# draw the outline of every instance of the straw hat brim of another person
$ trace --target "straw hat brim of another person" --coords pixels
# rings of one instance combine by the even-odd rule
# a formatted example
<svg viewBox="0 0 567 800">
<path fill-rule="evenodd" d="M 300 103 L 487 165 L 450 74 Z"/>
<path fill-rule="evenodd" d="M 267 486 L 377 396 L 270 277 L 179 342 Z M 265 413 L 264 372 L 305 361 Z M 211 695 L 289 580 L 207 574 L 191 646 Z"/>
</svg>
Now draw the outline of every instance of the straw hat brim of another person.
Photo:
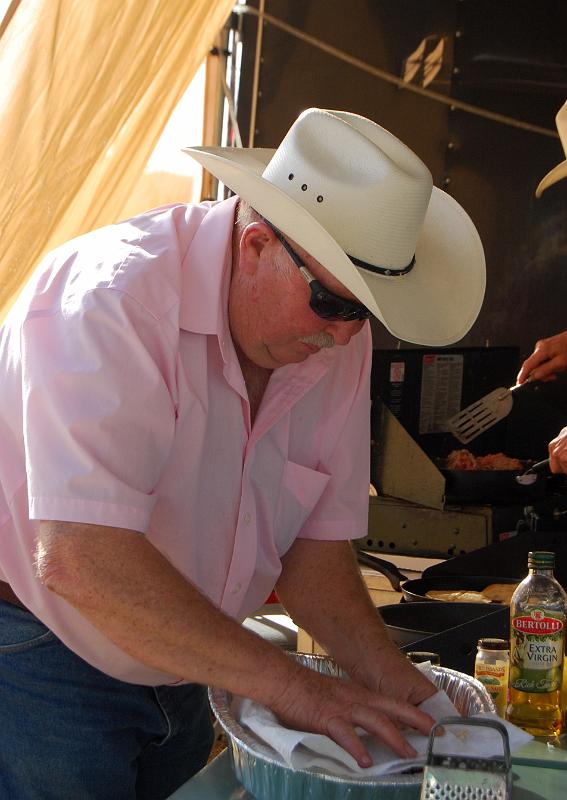
<svg viewBox="0 0 567 800">
<path fill-rule="evenodd" d="M 559 181 L 567 177 L 567 160 L 564 160 L 547 173 L 537 186 L 535 193 L 537 198 L 541 197 L 542 193 L 548 188 Z M 564 152 L 567 156 L 567 101 L 559 111 L 556 116 L 556 124 L 557 128 Z"/>
</svg>

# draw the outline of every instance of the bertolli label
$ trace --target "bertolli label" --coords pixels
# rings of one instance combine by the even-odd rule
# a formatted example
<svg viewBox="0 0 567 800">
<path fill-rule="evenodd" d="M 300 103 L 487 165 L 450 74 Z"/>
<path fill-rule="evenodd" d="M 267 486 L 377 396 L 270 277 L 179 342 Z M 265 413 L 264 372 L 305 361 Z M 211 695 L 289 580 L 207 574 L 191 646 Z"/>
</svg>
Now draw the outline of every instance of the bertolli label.
<svg viewBox="0 0 567 800">
<path fill-rule="evenodd" d="M 511 621 L 511 656 L 510 685 L 517 690 L 529 692 L 551 692 L 560 688 L 561 682 L 564 652 L 564 617 L 536 608 L 527 613 L 517 614 Z"/>
<path fill-rule="evenodd" d="M 538 635 L 550 635 L 562 630 L 564 626 L 562 620 L 553 617 L 547 616 L 541 611 L 535 611 L 529 616 L 519 616 L 514 618 L 512 624 L 515 630 L 525 633 L 534 633 Z"/>
</svg>

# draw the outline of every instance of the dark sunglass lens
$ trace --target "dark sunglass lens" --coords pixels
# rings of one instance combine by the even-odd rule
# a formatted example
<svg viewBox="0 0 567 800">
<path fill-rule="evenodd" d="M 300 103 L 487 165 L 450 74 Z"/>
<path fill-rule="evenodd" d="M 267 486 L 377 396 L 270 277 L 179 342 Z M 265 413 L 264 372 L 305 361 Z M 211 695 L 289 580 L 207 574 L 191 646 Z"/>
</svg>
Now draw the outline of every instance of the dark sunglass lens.
<svg viewBox="0 0 567 800">
<path fill-rule="evenodd" d="M 367 319 L 370 313 L 363 307 L 357 306 L 346 308 L 340 316 L 340 319 L 344 321 L 353 321 Z"/>
<path fill-rule="evenodd" d="M 352 321 L 364 319 L 370 317 L 370 312 L 361 304 L 353 302 L 332 293 L 323 287 L 317 280 L 313 280 L 310 284 L 311 290 L 311 295 L 310 306 L 315 313 L 322 318 L 331 320 Z"/>
<path fill-rule="evenodd" d="M 313 311 L 322 318 L 331 320 L 352 321 L 366 319 L 371 314 L 365 308 L 357 305 L 355 306 L 348 301 L 332 297 L 321 297 L 316 295 L 311 298 L 310 305 Z"/>
<path fill-rule="evenodd" d="M 340 299 L 329 293 L 322 287 L 316 289 L 312 285 L 312 294 L 310 302 L 311 309 L 319 316 L 324 319 L 329 319 L 333 320 L 341 318 L 343 310 L 343 304 Z"/>
</svg>

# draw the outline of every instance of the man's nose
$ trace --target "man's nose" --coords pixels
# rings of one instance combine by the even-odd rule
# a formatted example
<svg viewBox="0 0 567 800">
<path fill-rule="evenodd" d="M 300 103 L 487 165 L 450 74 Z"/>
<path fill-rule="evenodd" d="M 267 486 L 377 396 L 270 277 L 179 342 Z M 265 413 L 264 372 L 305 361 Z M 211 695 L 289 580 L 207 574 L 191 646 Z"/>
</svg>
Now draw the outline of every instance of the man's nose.
<svg viewBox="0 0 567 800">
<path fill-rule="evenodd" d="M 328 322 L 324 329 L 328 333 L 333 337 L 337 345 L 347 345 L 353 335 L 355 335 L 360 331 L 364 324 L 364 320 L 355 320 L 350 322 L 339 320 L 335 320 Z"/>
</svg>

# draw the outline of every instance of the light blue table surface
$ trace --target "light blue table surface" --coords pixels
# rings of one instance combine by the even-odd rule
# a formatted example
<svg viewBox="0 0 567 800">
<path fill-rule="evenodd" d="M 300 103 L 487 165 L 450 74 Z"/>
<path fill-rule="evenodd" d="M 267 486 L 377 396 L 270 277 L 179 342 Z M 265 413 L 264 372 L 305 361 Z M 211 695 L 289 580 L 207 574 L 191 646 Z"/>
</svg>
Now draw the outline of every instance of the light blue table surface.
<svg viewBox="0 0 567 800">
<path fill-rule="evenodd" d="M 233 774 L 227 750 L 225 750 L 196 775 L 170 796 L 169 800 L 255 800 L 252 796 L 240 785 Z M 512 800 L 567 800 L 567 761 L 559 764 L 554 760 L 553 767 L 529 766 L 513 763 L 513 789 Z M 530 759 L 539 758 L 543 751 L 539 748 L 532 749 L 523 758 Z M 267 797 L 260 800 L 272 800 Z"/>
</svg>

